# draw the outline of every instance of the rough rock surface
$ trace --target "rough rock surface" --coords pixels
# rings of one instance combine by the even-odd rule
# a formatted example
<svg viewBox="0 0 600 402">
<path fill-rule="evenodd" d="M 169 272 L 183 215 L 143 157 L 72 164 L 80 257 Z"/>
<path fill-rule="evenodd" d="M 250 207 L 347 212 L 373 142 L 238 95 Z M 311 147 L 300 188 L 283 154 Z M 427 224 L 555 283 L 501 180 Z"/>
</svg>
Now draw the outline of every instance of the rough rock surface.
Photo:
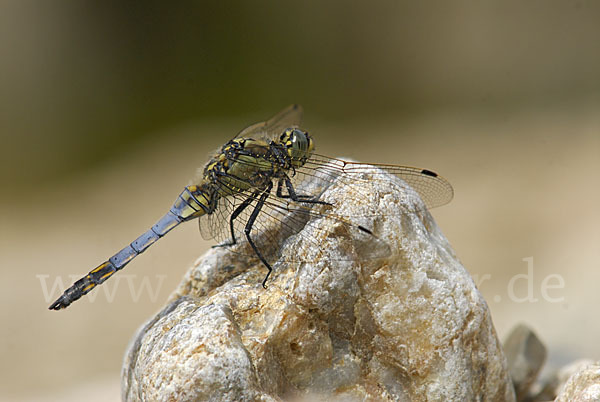
<svg viewBox="0 0 600 402">
<path fill-rule="evenodd" d="M 400 180 L 390 177 L 389 182 L 374 181 L 360 197 L 353 197 L 347 185 L 333 185 L 322 194 L 321 199 L 333 203 L 335 213 L 370 229 L 371 235 L 338 219 L 314 219 L 297 235 L 290 237 L 265 289 L 260 285 L 267 271 L 261 264 L 223 248 L 212 249 L 191 268 L 165 308 L 139 331 L 129 347 L 122 374 L 122 391 L 124 400 L 366 400 L 448 401 L 453 400 L 513 401 L 514 393 L 507 371 L 507 364 L 494 329 L 487 305 L 419 197 Z M 331 212 L 330 207 L 319 205 L 315 209 Z M 306 262 L 292 264 L 301 255 Z M 320 247 L 305 247 L 309 243 Z"/>
<path fill-rule="evenodd" d="M 562 387 L 556 399 L 557 402 L 587 402 L 600 401 L 600 362 L 585 365 L 572 375 L 569 378 Z"/>
</svg>

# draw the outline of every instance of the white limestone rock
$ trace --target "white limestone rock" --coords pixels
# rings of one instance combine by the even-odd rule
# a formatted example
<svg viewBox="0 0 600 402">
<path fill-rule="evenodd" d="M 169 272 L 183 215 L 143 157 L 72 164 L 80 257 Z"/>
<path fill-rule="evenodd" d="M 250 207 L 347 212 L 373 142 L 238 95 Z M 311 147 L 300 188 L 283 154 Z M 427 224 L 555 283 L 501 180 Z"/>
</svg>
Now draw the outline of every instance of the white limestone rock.
<svg viewBox="0 0 600 402">
<path fill-rule="evenodd" d="M 588 385 L 592 385 L 589 389 L 593 396 L 594 389 L 599 389 L 594 384 L 594 370 L 600 367 L 600 362 L 595 362 L 593 359 L 581 358 L 570 363 L 556 370 L 541 383 L 537 384 L 539 388 L 539 392 L 530 398 L 533 400 L 538 401 L 558 400 L 562 401 L 573 400 L 590 400 L 588 399 L 577 399 L 576 396 L 581 396 Z M 600 383 L 597 377 L 595 383 Z M 580 374 L 588 373 L 584 375 Z"/>
<path fill-rule="evenodd" d="M 334 207 L 318 205 L 314 209 L 336 214 L 373 231 L 371 235 L 337 219 L 313 219 L 301 232 L 285 241 L 282 255 L 265 289 L 260 285 L 267 270 L 259 263 L 248 263 L 249 259 L 224 248 L 212 249 L 191 268 L 163 311 L 142 328 L 130 346 L 124 363 L 122 388 L 124 400 L 304 400 L 468 400 L 511 401 L 515 399 L 504 356 L 494 329 L 487 304 L 418 196 L 401 180 L 391 177 L 388 182 L 363 183 L 360 197 L 354 196 L 347 183 L 335 183 L 323 193 L 320 199 L 333 203 Z"/>
<path fill-rule="evenodd" d="M 205 304 L 191 298 L 182 298 L 172 304 L 150 323 L 146 330 L 143 342 L 133 345 L 132 354 L 127 356 L 135 366 L 135 370 L 125 370 L 122 383 L 127 391 L 123 396 L 127 400 L 168 401 L 207 400 L 216 397 L 226 400 L 258 400 L 263 399 L 257 391 L 257 379 L 251 358 L 242 342 L 241 335 L 233 319 L 231 310 L 221 305 Z"/>
<path fill-rule="evenodd" d="M 600 362 L 596 362 L 583 365 L 579 364 L 579 370 L 572 374 L 561 388 L 556 399 L 557 402 L 595 402 L 600 401 Z"/>
</svg>

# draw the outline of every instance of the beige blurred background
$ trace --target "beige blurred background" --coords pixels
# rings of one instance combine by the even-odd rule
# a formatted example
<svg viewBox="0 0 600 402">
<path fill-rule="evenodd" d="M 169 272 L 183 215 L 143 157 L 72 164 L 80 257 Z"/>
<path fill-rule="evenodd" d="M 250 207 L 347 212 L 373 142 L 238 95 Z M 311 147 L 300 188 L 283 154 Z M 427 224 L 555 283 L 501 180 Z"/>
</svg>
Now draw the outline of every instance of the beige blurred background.
<svg viewBox="0 0 600 402">
<path fill-rule="evenodd" d="M 316 137 L 319 153 L 361 160 L 414 165 L 436 170 L 453 182 L 456 196 L 452 203 L 432 212 L 489 303 L 501 339 L 520 321 L 533 328 L 549 348 L 549 369 L 579 357 L 600 358 L 598 309 L 600 294 L 600 3 L 590 1 L 328 2 L 146 2 L 142 7 L 112 2 L 69 1 L 55 2 L 4 0 L 0 2 L 0 270 L 0 400 L 118 400 L 121 358 L 135 330 L 158 310 L 188 268 L 212 243 L 203 242 L 194 223 L 181 226 L 96 291 L 63 312 L 48 312 L 47 307 L 67 286 L 142 233 L 164 213 L 210 152 L 248 124 L 267 118 L 288 104 L 298 102 L 305 107 L 305 127 Z"/>
</svg>

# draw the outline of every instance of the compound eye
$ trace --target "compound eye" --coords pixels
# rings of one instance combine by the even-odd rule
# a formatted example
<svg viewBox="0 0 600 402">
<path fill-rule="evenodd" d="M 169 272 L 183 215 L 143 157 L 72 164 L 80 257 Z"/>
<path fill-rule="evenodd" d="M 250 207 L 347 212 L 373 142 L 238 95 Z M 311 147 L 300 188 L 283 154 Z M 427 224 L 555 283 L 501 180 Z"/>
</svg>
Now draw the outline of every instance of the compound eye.
<svg viewBox="0 0 600 402">
<path fill-rule="evenodd" d="M 296 130 L 294 130 L 290 133 L 290 137 L 289 140 L 292 144 L 293 145 L 297 144 L 299 139 L 298 136 L 298 134 Z"/>
<path fill-rule="evenodd" d="M 306 133 L 305 134 L 302 130 L 294 129 L 292 133 L 292 137 L 290 139 L 291 142 L 295 148 L 304 152 L 307 151 L 308 147 L 308 139 Z"/>
</svg>

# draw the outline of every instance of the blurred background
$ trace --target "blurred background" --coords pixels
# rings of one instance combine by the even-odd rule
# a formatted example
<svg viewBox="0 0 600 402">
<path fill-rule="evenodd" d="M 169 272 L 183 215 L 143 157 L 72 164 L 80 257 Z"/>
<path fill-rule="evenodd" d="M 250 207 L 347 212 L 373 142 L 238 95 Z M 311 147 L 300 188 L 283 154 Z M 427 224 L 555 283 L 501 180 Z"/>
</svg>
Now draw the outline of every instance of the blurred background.
<svg viewBox="0 0 600 402">
<path fill-rule="evenodd" d="M 600 359 L 600 322 L 595 318 L 600 299 L 600 212 L 600 3 L 582 0 L 411 2 L 400 1 L 216 2 L 146 2 L 135 5 L 120 2 L 0 0 L 0 270 L 0 400 L 119 400 L 119 378 L 123 352 L 137 328 L 159 310 L 188 267 L 213 243 L 203 242 L 194 223 L 181 226 L 106 284 L 65 311 L 51 313 L 46 307 L 71 283 L 138 236 L 160 217 L 213 151 L 247 125 L 268 118 L 292 102 L 305 106 L 305 128 L 314 135 L 320 153 L 369 161 L 415 165 L 438 171 L 454 184 L 455 200 L 432 213 L 488 302 L 501 340 L 520 321 L 534 329 L 549 349 L 548 370 L 580 357 Z"/>
</svg>

